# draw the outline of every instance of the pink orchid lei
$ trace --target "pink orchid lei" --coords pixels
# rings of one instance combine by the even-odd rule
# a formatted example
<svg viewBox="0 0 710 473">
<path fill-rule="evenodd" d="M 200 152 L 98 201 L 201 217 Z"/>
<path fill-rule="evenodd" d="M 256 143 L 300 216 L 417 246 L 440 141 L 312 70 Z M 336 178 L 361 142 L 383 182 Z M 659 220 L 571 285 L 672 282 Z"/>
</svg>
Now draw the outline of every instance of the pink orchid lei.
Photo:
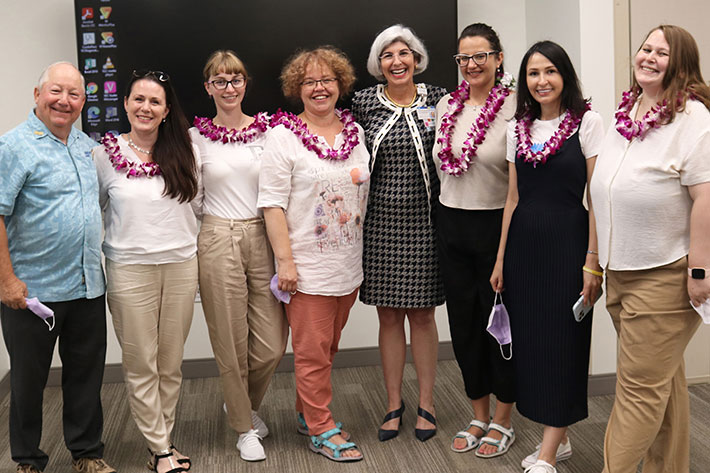
<svg viewBox="0 0 710 473">
<path fill-rule="evenodd" d="M 127 160 L 121 153 L 117 138 L 108 132 L 102 139 L 102 143 L 114 168 L 118 171 L 126 171 L 126 178 L 147 176 L 149 178 L 161 174 L 160 166 L 154 162 L 146 163 L 142 162 L 139 164 L 135 162 Z"/>
<path fill-rule="evenodd" d="M 641 120 L 632 120 L 629 114 L 639 96 L 639 91 L 632 88 L 622 94 L 622 100 L 619 105 L 615 114 L 616 122 L 616 130 L 625 138 L 630 141 L 637 136 L 641 141 L 649 131 L 666 123 L 670 117 L 671 113 L 666 100 L 661 103 L 654 106 L 643 116 Z M 681 91 L 678 96 L 679 106 L 682 102 L 683 94 Z M 693 95 L 691 93 L 688 98 L 693 99 Z"/>
<path fill-rule="evenodd" d="M 514 82 L 509 74 L 499 74 L 496 79 L 496 84 L 491 90 L 477 118 L 472 124 L 462 148 L 461 156 L 457 159 L 453 153 L 451 141 L 458 116 L 464 108 L 464 103 L 469 97 L 470 91 L 469 84 L 464 80 L 451 95 L 447 112 L 443 116 L 439 130 L 442 135 L 437 141 L 443 146 L 437 155 L 441 162 L 440 170 L 455 176 L 460 176 L 467 171 L 473 159 L 477 154 L 477 148 L 485 139 L 488 129 L 495 119 L 507 96 L 511 93 Z"/>
<path fill-rule="evenodd" d="M 200 134 L 215 142 L 230 143 L 248 143 L 253 141 L 259 137 L 268 129 L 271 117 L 266 112 L 260 112 L 255 115 L 254 122 L 242 130 L 230 129 L 220 126 L 214 124 L 212 119 L 205 117 L 195 117 L 193 123 Z"/>
<path fill-rule="evenodd" d="M 336 109 L 335 112 L 343 125 L 344 142 L 338 150 L 334 149 L 320 141 L 317 135 L 310 133 L 306 124 L 294 114 L 280 110 L 271 118 L 271 127 L 282 125 L 294 133 L 308 150 L 316 153 L 318 157 L 322 159 L 339 160 L 348 160 L 352 151 L 359 143 L 358 128 L 351 113 L 347 110 L 342 110 Z"/>
<path fill-rule="evenodd" d="M 578 127 L 585 113 L 591 109 L 591 104 L 587 101 L 584 113 L 577 115 L 572 114 L 568 109 L 554 134 L 540 147 L 533 147 L 531 140 L 531 130 L 532 120 L 529 114 L 516 121 L 515 131 L 517 144 L 516 155 L 523 158 L 525 163 L 532 162 L 534 168 L 538 164 L 545 164 L 549 156 L 556 154 L 565 142 L 575 131 Z"/>
</svg>

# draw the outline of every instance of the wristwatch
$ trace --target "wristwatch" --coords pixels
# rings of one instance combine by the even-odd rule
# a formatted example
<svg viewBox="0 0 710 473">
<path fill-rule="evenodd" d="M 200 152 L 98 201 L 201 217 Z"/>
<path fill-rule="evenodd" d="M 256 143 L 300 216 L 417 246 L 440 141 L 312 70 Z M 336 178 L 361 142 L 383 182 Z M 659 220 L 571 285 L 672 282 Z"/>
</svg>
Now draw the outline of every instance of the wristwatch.
<svg viewBox="0 0 710 473">
<path fill-rule="evenodd" d="M 695 268 L 688 268 L 688 273 L 691 278 L 701 280 L 710 277 L 710 271 L 708 271 L 704 268 L 697 267 Z"/>
</svg>

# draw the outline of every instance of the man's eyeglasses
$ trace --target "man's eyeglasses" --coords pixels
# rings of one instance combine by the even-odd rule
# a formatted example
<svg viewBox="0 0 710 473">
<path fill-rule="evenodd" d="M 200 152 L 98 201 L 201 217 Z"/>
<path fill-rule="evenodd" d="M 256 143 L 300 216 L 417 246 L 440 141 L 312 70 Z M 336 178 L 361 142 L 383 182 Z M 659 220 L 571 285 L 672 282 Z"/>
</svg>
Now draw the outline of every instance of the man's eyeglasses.
<svg viewBox="0 0 710 473">
<path fill-rule="evenodd" d="M 476 65 L 483 66 L 487 62 L 489 55 L 494 55 L 499 53 L 499 51 L 490 51 L 488 52 L 482 52 L 471 55 L 463 54 L 457 54 L 453 56 L 454 59 L 459 66 L 464 66 L 468 65 L 469 61 L 473 60 Z"/>
</svg>

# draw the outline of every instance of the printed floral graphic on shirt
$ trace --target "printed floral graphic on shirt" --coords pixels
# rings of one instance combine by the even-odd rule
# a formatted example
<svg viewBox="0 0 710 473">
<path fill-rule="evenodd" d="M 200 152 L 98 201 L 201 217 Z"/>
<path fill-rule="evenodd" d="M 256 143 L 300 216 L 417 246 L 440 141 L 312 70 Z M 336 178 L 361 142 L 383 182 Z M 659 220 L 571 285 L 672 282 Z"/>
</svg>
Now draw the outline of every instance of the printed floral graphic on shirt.
<svg viewBox="0 0 710 473">
<path fill-rule="evenodd" d="M 320 198 L 314 210 L 314 228 L 317 248 L 322 253 L 334 252 L 342 248 L 351 247 L 362 242 L 362 232 L 363 218 L 366 206 L 370 175 L 368 169 L 352 168 L 347 175 L 342 169 L 332 170 L 320 168 L 314 171 L 316 177 L 315 184 Z"/>
</svg>

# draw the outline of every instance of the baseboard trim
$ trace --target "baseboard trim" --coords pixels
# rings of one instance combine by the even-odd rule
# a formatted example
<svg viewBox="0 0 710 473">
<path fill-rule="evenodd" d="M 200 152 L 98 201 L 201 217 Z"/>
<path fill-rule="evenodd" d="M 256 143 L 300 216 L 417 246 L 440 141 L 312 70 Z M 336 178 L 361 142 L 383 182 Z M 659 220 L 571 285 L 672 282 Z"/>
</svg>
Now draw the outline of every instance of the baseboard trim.
<svg viewBox="0 0 710 473">
<path fill-rule="evenodd" d="M 368 347 L 364 348 L 353 348 L 341 350 L 334 359 L 334 368 L 343 368 L 379 365 L 380 361 L 379 349 L 375 347 Z M 215 377 L 219 375 L 217 365 L 213 358 L 188 360 L 183 363 L 183 378 L 192 378 Z M 606 395 L 615 393 L 616 373 L 589 375 L 588 392 L 590 396 Z M 123 383 L 123 376 L 120 363 L 106 364 L 104 375 L 104 383 Z M 450 360 L 455 359 L 451 342 L 440 342 L 439 347 L 439 360 Z M 294 368 L 293 354 L 289 353 L 284 356 L 277 368 L 277 372 L 292 372 Z M 50 369 L 47 386 L 61 386 L 61 366 Z M 10 392 L 10 373 L 7 373 L 0 381 L 0 400 Z M 710 383 L 710 376 L 699 376 L 687 379 L 689 384 Z M 411 351 L 407 348 L 407 362 L 412 362 Z"/>
</svg>

